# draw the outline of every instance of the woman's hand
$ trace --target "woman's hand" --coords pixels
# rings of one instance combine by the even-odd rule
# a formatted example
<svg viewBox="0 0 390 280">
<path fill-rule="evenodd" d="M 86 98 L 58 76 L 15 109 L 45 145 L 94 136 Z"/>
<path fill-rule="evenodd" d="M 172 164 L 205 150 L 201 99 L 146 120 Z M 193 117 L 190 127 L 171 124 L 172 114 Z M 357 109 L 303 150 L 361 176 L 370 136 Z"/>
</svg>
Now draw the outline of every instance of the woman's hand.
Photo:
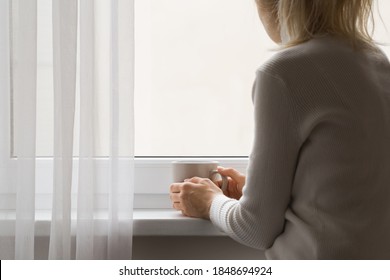
<svg viewBox="0 0 390 280">
<path fill-rule="evenodd" d="M 170 198 L 173 204 L 173 208 L 179 210 L 186 216 L 201 218 L 205 219 L 209 219 L 209 213 L 212 202 L 215 196 L 219 195 L 223 195 L 222 190 L 209 179 L 194 177 L 195 178 L 188 179 L 183 183 L 175 183 L 170 186 Z"/>
<path fill-rule="evenodd" d="M 245 175 L 236 170 L 232 168 L 228 168 L 218 167 L 218 172 L 222 175 L 228 177 L 228 186 L 224 193 L 227 196 L 234 199 L 240 199 L 242 195 L 242 190 L 245 184 L 246 180 L 246 179 Z M 221 180 L 217 182 L 217 183 L 219 187 L 222 187 L 222 180 Z"/>
</svg>

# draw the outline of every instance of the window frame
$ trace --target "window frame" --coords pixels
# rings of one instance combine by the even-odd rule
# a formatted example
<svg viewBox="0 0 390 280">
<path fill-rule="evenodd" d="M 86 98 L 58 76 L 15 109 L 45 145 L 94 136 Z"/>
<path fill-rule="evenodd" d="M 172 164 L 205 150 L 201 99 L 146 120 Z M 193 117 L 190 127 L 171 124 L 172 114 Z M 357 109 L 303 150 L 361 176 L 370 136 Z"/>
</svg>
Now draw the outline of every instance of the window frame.
<svg viewBox="0 0 390 280">
<path fill-rule="evenodd" d="M 169 186 L 173 183 L 172 176 L 172 162 L 179 160 L 198 160 L 202 161 L 207 160 L 214 161 L 218 161 L 221 166 L 234 168 L 245 174 L 249 159 L 245 157 L 164 157 L 156 158 L 148 157 L 134 157 L 134 209 L 167 209 L 171 208 L 171 203 L 169 197 Z M 52 206 L 53 184 L 53 157 L 40 157 L 36 159 L 36 210 L 50 210 Z M 0 210 L 15 209 L 15 190 L 10 190 L 1 194 L 2 198 Z M 1 163 L 0 169 L 17 171 L 17 159 L 9 157 L 7 161 Z M 109 157 L 95 158 L 96 169 L 108 170 L 110 163 Z M 77 185 L 78 164 L 79 160 L 76 156 L 73 160 L 73 173 L 72 186 Z M 100 172 L 101 180 L 105 181 L 109 181 L 109 172 Z M 100 193 L 96 195 L 96 199 L 106 199 L 107 193 Z M 72 200 L 77 202 L 77 192 L 72 189 Z M 14 177 L 9 180 L 16 180 Z M 11 185 L 16 185 L 14 181 Z"/>
</svg>

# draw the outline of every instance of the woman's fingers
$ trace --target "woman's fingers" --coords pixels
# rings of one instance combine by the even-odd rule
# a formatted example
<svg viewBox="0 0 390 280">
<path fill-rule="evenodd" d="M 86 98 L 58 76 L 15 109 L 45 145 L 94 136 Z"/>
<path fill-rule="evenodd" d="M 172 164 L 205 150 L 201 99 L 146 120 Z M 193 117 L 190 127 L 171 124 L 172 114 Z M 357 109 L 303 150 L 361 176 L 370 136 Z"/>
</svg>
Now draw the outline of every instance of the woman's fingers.
<svg viewBox="0 0 390 280">
<path fill-rule="evenodd" d="M 172 207 L 177 210 L 182 210 L 181 208 L 180 197 L 181 187 L 182 183 L 175 183 L 170 186 L 170 199 L 172 203 Z"/>
<path fill-rule="evenodd" d="M 217 169 L 220 174 L 225 176 L 229 178 L 229 182 L 228 187 L 224 193 L 227 196 L 235 199 L 239 199 L 242 195 L 242 189 L 245 184 L 246 179 L 245 175 L 241 173 L 235 169 L 231 168 L 227 168 L 219 167 Z M 221 183 L 218 184 L 221 185 Z"/>
<path fill-rule="evenodd" d="M 181 208 L 181 204 L 178 202 L 174 202 L 172 205 L 174 209 L 179 210 L 183 210 Z"/>
<path fill-rule="evenodd" d="M 172 193 L 176 193 L 180 192 L 183 183 L 175 183 L 171 184 L 170 188 L 170 192 Z"/>
<path fill-rule="evenodd" d="M 218 167 L 218 172 L 222 175 L 230 177 L 234 180 L 238 182 L 239 181 L 243 179 L 244 175 L 235 169 L 231 168 L 228 168 Z"/>
<path fill-rule="evenodd" d="M 240 189 L 245 185 L 246 178 L 244 174 L 241 173 L 237 170 L 232 168 L 228 168 L 218 167 L 218 172 L 222 175 L 229 177 L 235 181 Z"/>
<path fill-rule="evenodd" d="M 195 184 L 195 180 L 197 182 L 202 180 L 202 178 L 198 178 L 193 180 L 194 182 L 192 182 L 188 181 L 188 182 L 181 183 L 177 183 L 171 184 L 170 189 L 170 198 L 173 204 L 174 203 L 181 203 L 181 202 L 183 199 L 191 189 L 195 187 L 199 187 L 200 185 L 196 183 Z"/>
<path fill-rule="evenodd" d="M 170 189 L 170 199 L 172 203 L 173 208 L 182 212 L 186 216 L 196 217 L 200 218 L 209 219 L 209 212 L 210 206 L 214 196 L 219 194 L 223 192 L 210 180 L 206 178 L 195 177 L 190 179 L 189 179 L 182 183 L 177 183 L 171 184 Z"/>
<path fill-rule="evenodd" d="M 185 182 L 197 184 L 201 184 L 207 182 L 211 182 L 211 180 L 207 178 L 195 177 L 187 179 L 186 178 Z"/>
<path fill-rule="evenodd" d="M 171 193 L 170 196 L 171 201 L 174 203 L 179 203 L 180 201 L 180 193 Z"/>
</svg>

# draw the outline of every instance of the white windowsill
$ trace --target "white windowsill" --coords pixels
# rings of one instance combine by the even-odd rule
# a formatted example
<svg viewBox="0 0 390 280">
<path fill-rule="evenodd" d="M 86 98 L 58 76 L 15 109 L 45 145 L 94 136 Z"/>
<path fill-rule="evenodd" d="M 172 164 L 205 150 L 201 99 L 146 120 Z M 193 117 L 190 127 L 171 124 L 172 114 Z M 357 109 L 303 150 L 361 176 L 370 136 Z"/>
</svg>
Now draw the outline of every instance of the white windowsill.
<svg viewBox="0 0 390 280">
<path fill-rule="evenodd" d="M 224 236 L 225 234 L 218 229 L 209 221 L 201 219 L 185 217 L 179 211 L 168 209 L 152 209 L 148 210 L 144 209 L 134 210 L 134 235 L 153 236 Z"/>
<path fill-rule="evenodd" d="M 225 234 L 219 230 L 209 221 L 201 219 L 185 217 L 179 212 L 173 209 L 135 209 L 133 215 L 133 232 L 134 236 L 225 236 Z M 35 228 L 36 236 L 50 236 L 50 225 L 51 215 L 50 211 L 42 210 L 41 211 L 37 211 L 35 219 L 36 219 Z M 0 213 L 0 236 L 14 236 L 15 212 L 2 210 Z M 104 226 L 106 219 L 97 217 L 95 220 L 97 226 Z M 75 220 L 74 218 L 72 221 L 72 235 L 76 235 Z"/>
</svg>

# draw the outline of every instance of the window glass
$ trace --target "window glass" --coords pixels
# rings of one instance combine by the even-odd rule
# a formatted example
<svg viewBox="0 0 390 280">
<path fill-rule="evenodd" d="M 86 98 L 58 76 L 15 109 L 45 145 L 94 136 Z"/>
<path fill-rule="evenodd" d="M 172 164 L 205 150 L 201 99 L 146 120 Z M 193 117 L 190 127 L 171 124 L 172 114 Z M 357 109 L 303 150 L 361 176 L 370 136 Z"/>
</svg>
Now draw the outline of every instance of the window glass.
<svg viewBox="0 0 390 280">
<path fill-rule="evenodd" d="M 136 156 L 247 156 L 250 151 L 253 134 L 253 115 L 251 92 L 256 70 L 264 61 L 272 55 L 276 46 L 268 37 L 262 27 L 257 14 L 254 0 L 135 0 L 135 45 L 136 49 L 135 82 Z M 37 112 L 37 156 L 53 156 L 53 76 L 51 6 L 51 0 L 38 0 L 38 53 Z M 97 103 L 99 114 L 95 120 L 99 135 L 96 145 L 96 155 L 107 156 L 109 149 L 108 126 L 109 109 L 105 105 L 108 101 L 109 84 L 105 67 L 101 67 L 97 74 Z M 96 24 L 96 39 L 101 42 L 96 50 L 96 59 L 98 64 L 108 64 L 109 34 L 107 26 L 110 22 L 105 7 L 109 1 L 96 1 L 96 8 L 100 11 L 99 20 Z M 375 10 L 376 16 L 375 37 L 379 43 L 390 44 L 390 36 L 384 25 L 390 28 L 390 1 L 380 0 Z M 76 112 L 74 154 L 78 156 L 78 116 Z M 384 44 L 381 48 L 390 56 L 390 47 Z M 377 16 L 378 9 L 381 13 L 381 19 Z"/>
<path fill-rule="evenodd" d="M 254 1 L 222 0 L 199 0 L 195 1 L 171 0 L 147 1 L 136 1 L 136 154 L 141 155 L 186 156 L 245 156 L 249 154 L 252 138 L 253 123 L 251 93 L 256 70 L 271 52 L 275 46 L 265 33 L 261 26 Z"/>
</svg>

